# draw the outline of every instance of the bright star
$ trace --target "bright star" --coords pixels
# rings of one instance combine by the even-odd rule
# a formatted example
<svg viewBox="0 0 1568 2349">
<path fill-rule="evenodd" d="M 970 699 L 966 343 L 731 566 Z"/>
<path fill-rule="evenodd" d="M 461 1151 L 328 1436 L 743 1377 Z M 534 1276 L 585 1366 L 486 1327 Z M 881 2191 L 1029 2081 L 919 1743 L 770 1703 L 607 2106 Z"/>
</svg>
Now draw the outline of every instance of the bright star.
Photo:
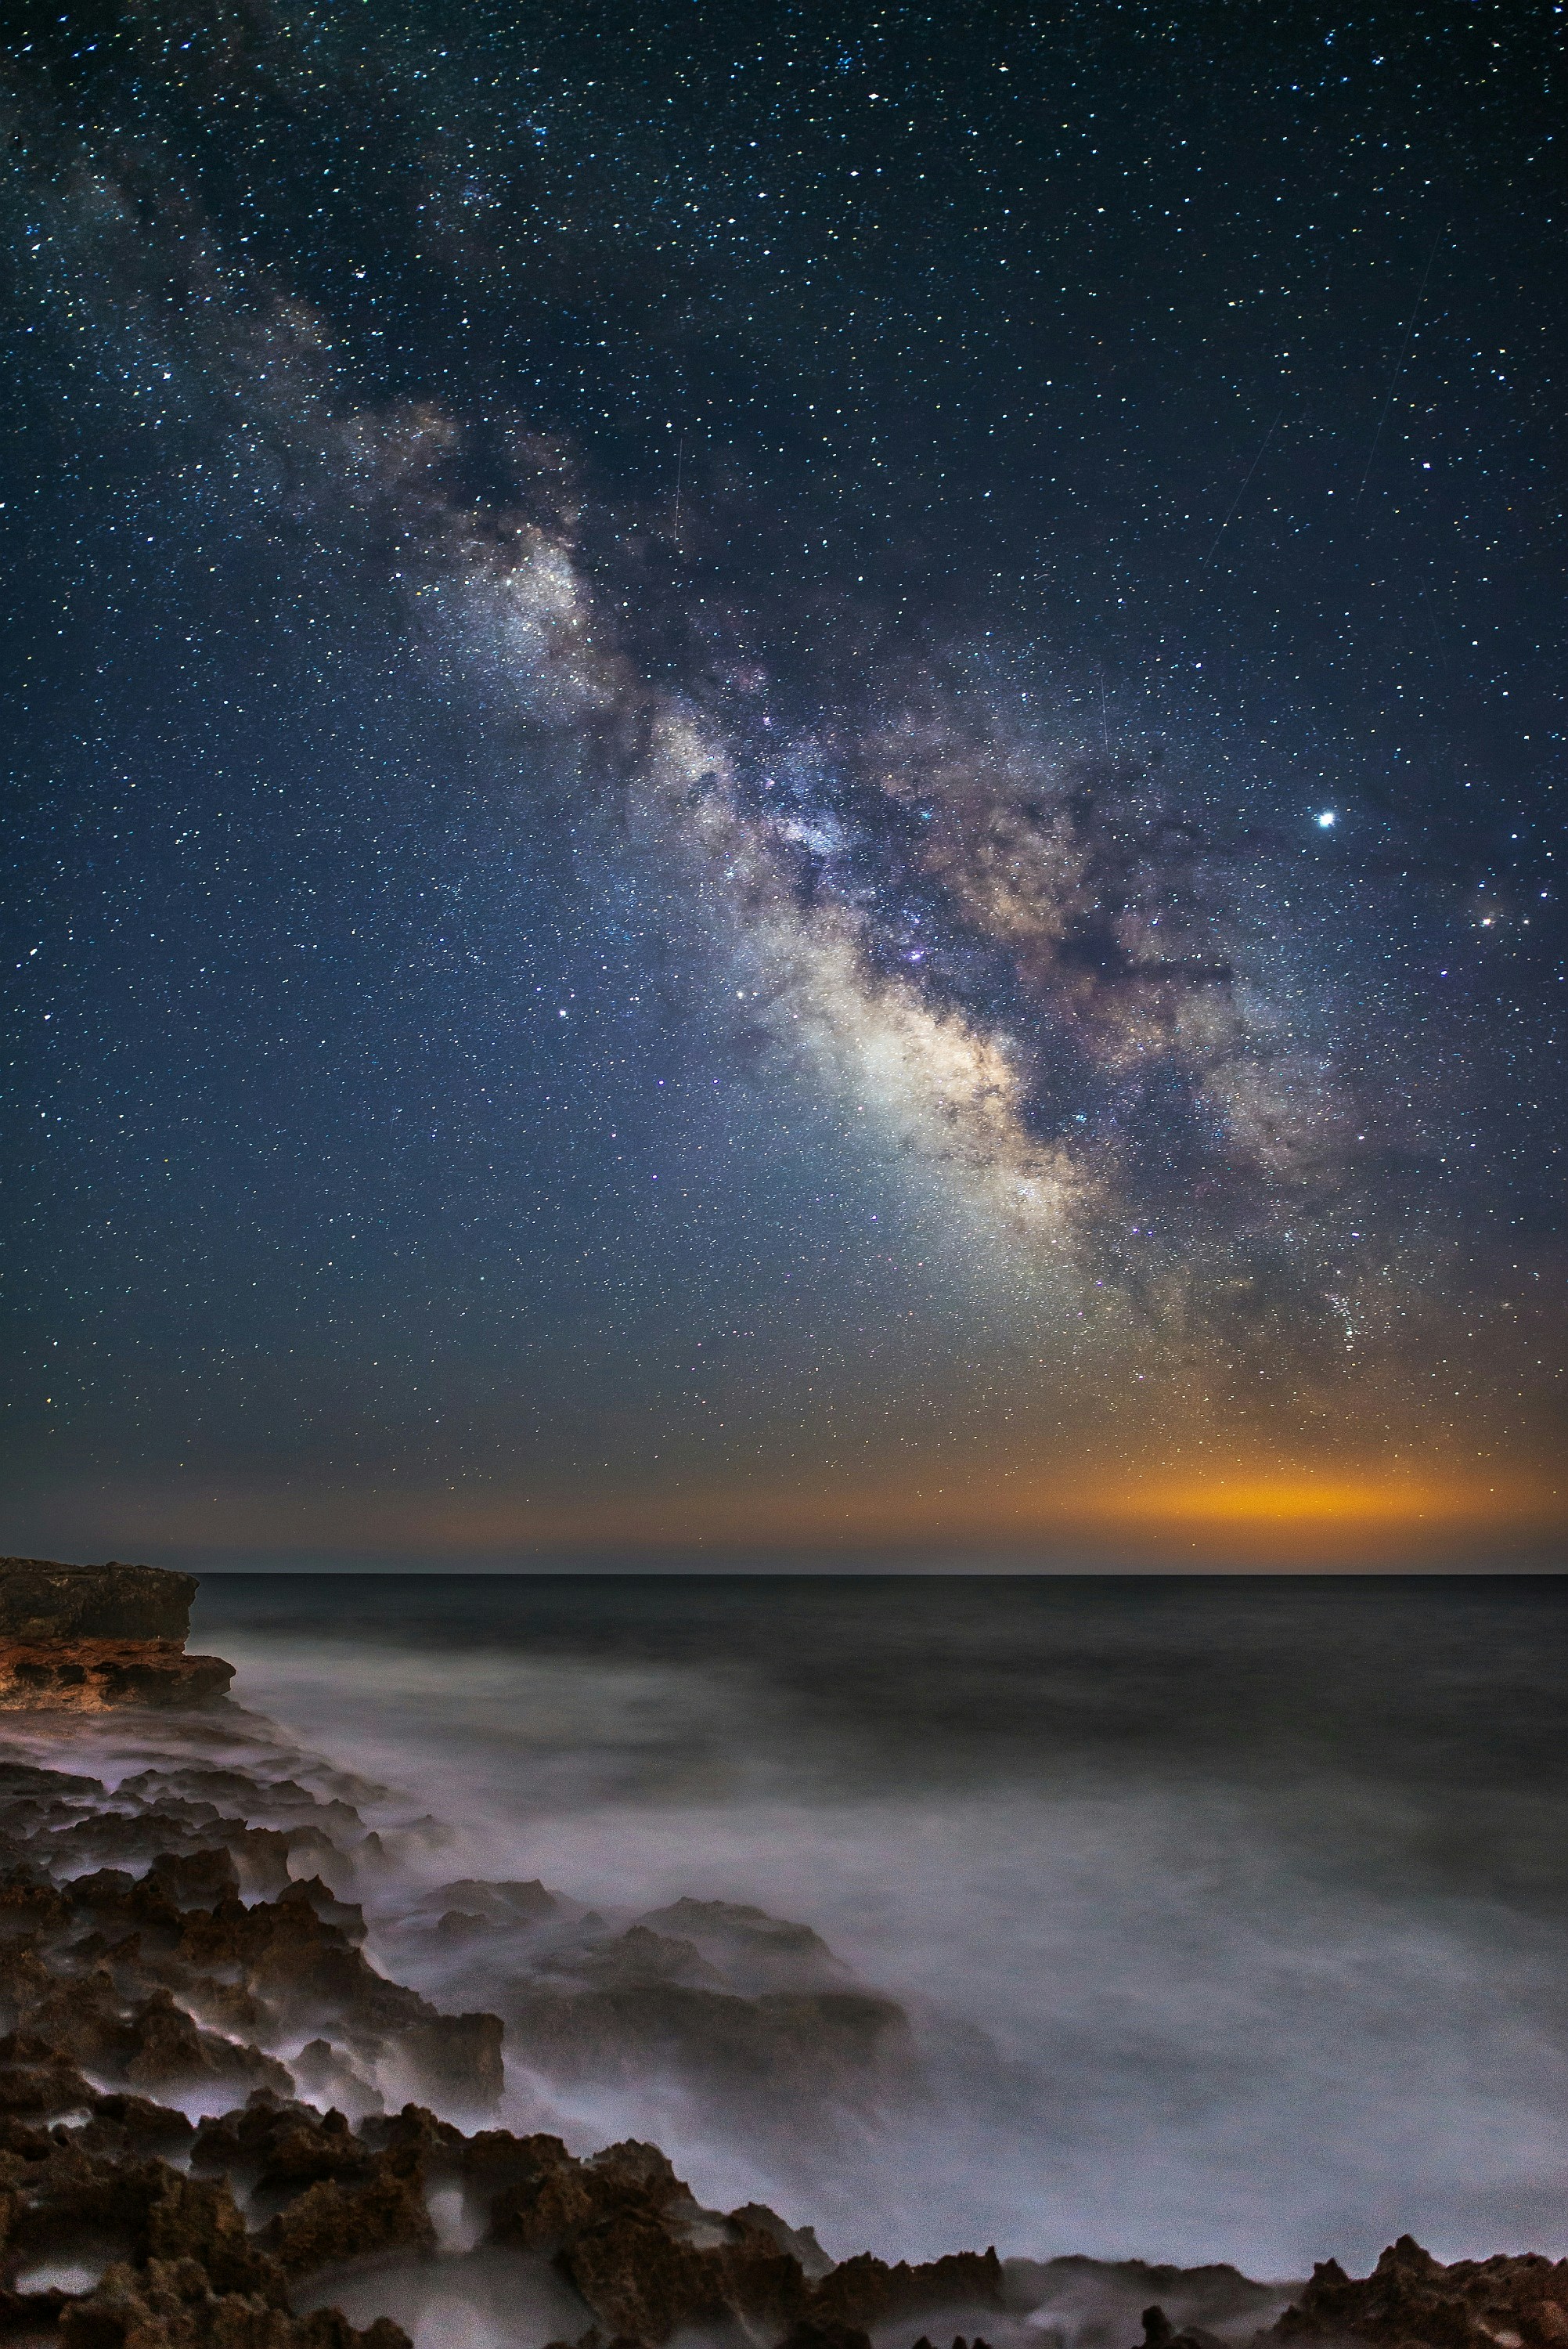
<svg viewBox="0 0 1568 2349">
<path fill-rule="evenodd" d="M 1315 820 L 1318 827 L 1325 830 L 1333 828 L 1336 820 L 1336 812 L 1329 810 L 1319 813 Z"/>
</svg>

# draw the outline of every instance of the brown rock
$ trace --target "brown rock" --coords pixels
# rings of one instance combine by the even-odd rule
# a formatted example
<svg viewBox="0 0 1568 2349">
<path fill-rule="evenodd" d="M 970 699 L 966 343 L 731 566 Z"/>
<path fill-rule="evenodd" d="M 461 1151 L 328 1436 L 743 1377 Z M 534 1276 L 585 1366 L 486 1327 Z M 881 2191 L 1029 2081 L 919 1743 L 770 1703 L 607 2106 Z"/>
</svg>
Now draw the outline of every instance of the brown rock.
<svg viewBox="0 0 1568 2349">
<path fill-rule="evenodd" d="M 288 2095 L 294 2083 L 283 2065 L 256 2048 L 201 2029 L 161 1985 L 127 2005 L 110 1974 L 100 1967 L 87 1974 L 56 1980 L 28 2011 L 26 2023 L 57 2063 L 65 2059 L 139 2087 L 176 2082 L 229 2083 L 235 2090 L 266 2085 Z"/>
<path fill-rule="evenodd" d="M 83 1639 L 41 1642 L 8 1641 L 0 1646 L 0 1709 L 96 1712 L 126 1705 L 183 1709 L 209 1704 L 227 1692 L 234 1668 L 216 1657 L 187 1656 L 177 1641 Z"/>
<path fill-rule="evenodd" d="M 615 2332 L 644 2343 L 664 2343 L 679 2324 L 714 2323 L 727 2313 L 721 2274 L 711 2254 L 702 2252 L 669 2235 L 652 2212 L 623 2209 L 583 2232 L 561 2252 L 559 2263 L 594 2313 Z"/>
<path fill-rule="evenodd" d="M 362 2123 L 359 2135 L 364 2143 L 377 2151 L 397 2145 L 415 2147 L 423 2160 L 464 2171 L 475 2148 L 493 2143 L 512 2147 L 521 2142 L 504 2131 L 486 2132 L 469 2139 L 455 2125 L 440 2120 L 425 2107 L 409 2102 L 396 2115 L 369 2116 Z"/>
<path fill-rule="evenodd" d="M 1333 2261 L 1318 2265 L 1297 2302 L 1286 2311 L 1265 2338 L 1292 2343 L 1333 2336 L 1353 2337 L 1392 2349 L 1420 2344 L 1429 2349 L 1553 2349 L 1568 2344 L 1568 2261 L 1554 2262 L 1534 2253 L 1442 2265 L 1408 2235 L 1385 2251 L 1371 2275 L 1352 2279 Z"/>
<path fill-rule="evenodd" d="M 204 2120 L 196 2131 L 191 2155 L 194 2168 L 232 2170 L 252 2175 L 262 2187 L 304 2187 L 328 2179 L 358 2180 L 370 2174 L 372 2152 L 350 2129 L 343 2114 L 333 2110 L 322 2116 L 309 2106 L 259 2091 L 252 2095 L 243 2110 Z"/>
<path fill-rule="evenodd" d="M 198 1588 L 197 1578 L 177 1572 L 111 1561 L 102 1567 L 79 1567 L 43 1559 L 0 1557 L 0 1642 L 85 1639 L 182 1643 L 189 1632 L 189 1608 Z"/>
<path fill-rule="evenodd" d="M 634 2140 L 611 2147 L 587 2162 L 578 2162 L 555 2137 L 508 2138 L 498 2131 L 470 2141 L 463 2168 L 474 2185 L 506 2180 L 492 2197 L 491 2239 L 553 2256 L 597 2317 L 614 2335 L 645 2344 L 663 2343 L 678 2326 L 718 2323 L 730 2316 L 778 2325 L 802 2312 L 810 2291 L 799 2260 L 764 2226 L 701 2212 L 659 2148 Z M 728 2240 L 700 2243 L 690 2239 L 692 2221 L 727 2231 Z"/>
<path fill-rule="evenodd" d="M 491 2201 L 490 2240 L 526 2250 L 555 2251 L 603 2212 L 603 2206 L 595 2194 L 593 2182 L 558 2138 L 538 2136 L 511 2142 L 516 2149 L 507 2159 L 514 2173 Z M 498 2171 L 502 2166 L 500 2147 L 493 2141 L 502 2133 L 490 2133 L 489 2140 L 475 2140 L 485 2145 L 486 2167 Z"/>
<path fill-rule="evenodd" d="M 1004 2283 L 1002 2265 L 994 2248 L 984 2253 L 962 2252 L 914 2266 L 901 2261 L 892 2267 L 867 2253 L 840 2263 L 814 2287 L 808 2311 L 813 2319 L 861 2327 L 946 2304 L 1001 2306 Z"/>
<path fill-rule="evenodd" d="M 436 2235 L 423 2199 L 423 2163 L 415 2148 L 396 2146 L 373 2158 L 365 2183 L 346 2186 L 332 2178 L 312 2186 L 264 2228 L 261 2238 L 288 2276 L 298 2276 L 346 2259 L 381 2251 L 428 2253 L 435 2250 Z"/>
<path fill-rule="evenodd" d="M 74 2064 L 46 2042 L 28 2034 L 11 2033 L 0 2038 L 0 2113 L 46 2114 L 90 2105 L 93 2092 Z"/>
<path fill-rule="evenodd" d="M 66 2349 L 413 2349 L 407 2333 L 385 2317 L 362 2332 L 352 2327 L 337 2310 L 327 2309 L 297 2318 L 253 2293 L 214 2292 L 200 2262 L 192 2259 L 153 2262 L 141 2273 L 123 2265 L 111 2266 L 93 2293 L 67 2307 L 59 2320 L 58 2335 Z"/>
<path fill-rule="evenodd" d="M 1142 2311 L 1143 2341 L 1142 2349 L 1225 2349 L 1221 2337 L 1199 2326 L 1192 2325 L 1176 2326 L 1161 2306 L 1156 2303 Z"/>
<path fill-rule="evenodd" d="M 0 1934 L 58 1930 L 70 1921 L 71 1903 L 54 1885 L 40 1880 L 25 1869 L 13 1869 L 0 1883 Z"/>
<path fill-rule="evenodd" d="M 157 2261 L 196 2260 L 215 2290 L 256 2294 L 276 2306 L 286 2305 L 281 2266 L 250 2238 L 228 2181 L 187 2178 L 158 2162 L 149 2168 L 161 2176 L 159 2189 L 148 2205 L 143 2258 Z"/>
<path fill-rule="evenodd" d="M 234 1673 L 221 1659 L 183 1653 L 195 1578 L 150 1568 L 110 1563 L 101 1568 L 78 1568 L 46 1560 L 0 1558 L 0 1709 L 95 1712 L 123 1705 L 185 1708 L 208 1704 L 224 1693 Z"/>
<path fill-rule="evenodd" d="M 91 2117 L 74 2131 L 75 2143 L 87 2153 L 115 2158 L 143 2158 L 155 2154 L 182 2153 L 190 2147 L 196 2131 L 184 2112 L 162 2106 L 136 2094 L 115 2092 L 92 2096 Z"/>
</svg>

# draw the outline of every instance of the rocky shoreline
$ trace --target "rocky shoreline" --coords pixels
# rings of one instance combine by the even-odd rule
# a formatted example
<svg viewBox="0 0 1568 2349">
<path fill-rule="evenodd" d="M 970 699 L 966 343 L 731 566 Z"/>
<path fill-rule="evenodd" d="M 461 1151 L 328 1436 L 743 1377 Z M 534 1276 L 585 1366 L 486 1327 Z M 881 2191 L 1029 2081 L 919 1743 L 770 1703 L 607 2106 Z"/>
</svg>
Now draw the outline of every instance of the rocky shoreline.
<svg viewBox="0 0 1568 2349">
<path fill-rule="evenodd" d="M 1568 2349 L 1568 2262 L 1511 2255 L 1445 2267 L 1404 2238 L 1361 2280 L 1327 2262 L 1301 2286 L 1254 2284 L 1233 2270 L 1013 2259 L 969 2249 L 913 2267 L 861 2254 L 837 2261 L 763 2203 L 705 2209 L 656 2146 L 629 2139 L 582 2158 L 553 2130 L 495 2126 L 512 2065 L 560 2079 L 655 2044 L 675 2064 L 716 2037 L 757 2101 L 887 2083 L 908 2058 L 900 2008 L 855 1984 L 810 1929 L 727 1904 L 684 1900 L 619 1930 L 535 1885 L 464 1879 L 411 1887 L 397 1842 L 439 1853 L 433 1822 L 367 1826 L 363 1806 L 383 1792 L 271 1749 L 230 1702 L 179 1723 L 118 1693 L 107 1722 L 14 1718 L 0 1746 L 0 2335 L 76 2349 L 407 2349 L 416 2275 L 486 2260 L 509 2308 L 533 2288 L 550 2323 L 514 2318 L 490 2337 L 583 2349 L 657 2349 L 680 2335 L 717 2349 L 924 2349 L 937 2334 L 979 2349 L 1131 2349 L 1140 2313 L 1146 2349 L 1222 2349 L 1352 2341 L 1400 2349 Z M 40 1609 L 60 1640 L 181 1646 L 181 1592 L 108 1579 L 92 1594 L 36 1579 L 69 1572 L 28 1562 L 0 1611 L 16 1648 L 37 1642 Z M 427 1982 L 496 1982 L 507 2013 L 449 2011 L 389 1971 L 384 1952 L 404 1949 Z"/>
<path fill-rule="evenodd" d="M 864 2255 L 831 2263 L 810 2235 L 755 2203 L 727 2213 L 703 2210 L 656 2147 L 631 2141 L 578 2159 L 555 2135 L 460 2128 L 418 2098 L 351 2124 L 330 2100 L 334 2080 L 392 2057 L 441 2102 L 493 2105 L 502 2085 L 503 2026 L 498 2016 L 443 2014 L 365 1960 L 361 1909 L 288 1865 L 338 1847 L 305 1798 L 290 1826 L 260 1826 L 197 1792 L 201 1771 L 144 1772 L 113 1790 L 86 1775 L 14 1758 L 0 1764 L 0 2332 L 98 2349 L 393 2349 L 409 2337 L 389 2315 L 358 2330 L 333 2306 L 298 2310 L 302 2288 L 351 2261 L 438 2255 L 437 2207 L 455 2196 L 469 2215 L 469 2239 L 547 2262 L 582 2303 L 583 2349 L 606 2342 L 656 2349 L 684 2330 L 798 2349 L 859 2349 L 928 2337 L 937 2315 L 1008 2340 L 1050 2283 L 1097 2263 L 1002 2261 L 993 2249 L 907 2267 Z M 1220 2343 L 1363 2340 L 1384 2349 L 1560 2349 L 1568 2337 L 1568 2262 L 1507 2257 L 1443 2268 L 1406 2239 L 1360 2282 L 1324 2264 L 1271 2324 L 1238 2331 L 1250 2303 L 1279 2299 L 1229 2270 L 1102 2269 L 1105 2280 L 1161 2295 L 1143 2318 L 1148 2349 L 1219 2349 Z M 78 2288 L 35 2280 L 40 2264 L 84 2263 Z M 286 2063 L 263 2043 L 300 2043 Z M 219 2106 L 193 2120 L 185 2104 Z"/>
</svg>

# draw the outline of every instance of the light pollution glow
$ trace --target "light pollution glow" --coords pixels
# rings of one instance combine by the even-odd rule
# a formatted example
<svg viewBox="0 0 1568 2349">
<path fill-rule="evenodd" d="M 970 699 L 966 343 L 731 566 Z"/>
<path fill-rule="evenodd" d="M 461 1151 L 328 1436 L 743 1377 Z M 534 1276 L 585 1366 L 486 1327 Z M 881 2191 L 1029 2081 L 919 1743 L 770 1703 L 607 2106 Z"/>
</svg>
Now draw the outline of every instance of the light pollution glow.
<svg viewBox="0 0 1568 2349">
<path fill-rule="evenodd" d="M 1134 1476 L 1104 1463 L 1074 1475 L 1012 1478 L 953 1473 L 816 1481 L 812 1486 L 732 1483 L 575 1498 L 415 1490 L 347 1495 L 285 1489 L 119 1490 L 77 1502 L 85 1546 L 101 1523 L 170 1556 L 273 1554 L 278 1564 L 316 1552 L 389 1563 L 490 1566 L 657 1559 L 671 1552 L 819 1553 L 874 1562 L 877 1553 L 954 1548 L 977 1559 L 997 1551 L 1043 1568 L 1253 1567 L 1432 1566 L 1557 1560 L 1568 1522 L 1563 1487 L 1522 1467 L 1463 1476 L 1429 1470 L 1259 1468 Z"/>
</svg>

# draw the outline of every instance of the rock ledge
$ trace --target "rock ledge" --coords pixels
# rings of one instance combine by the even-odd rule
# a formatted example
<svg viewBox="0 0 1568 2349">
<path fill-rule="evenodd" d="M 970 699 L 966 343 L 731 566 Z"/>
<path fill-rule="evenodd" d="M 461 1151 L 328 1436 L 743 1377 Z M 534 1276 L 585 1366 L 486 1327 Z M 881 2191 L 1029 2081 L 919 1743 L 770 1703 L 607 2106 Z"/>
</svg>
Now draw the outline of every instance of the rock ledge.
<svg viewBox="0 0 1568 2349">
<path fill-rule="evenodd" d="M 227 1692 L 233 1668 L 216 1657 L 189 1656 L 183 1651 L 197 1578 L 167 1570 L 111 1561 L 101 1567 L 78 1567 L 33 1558 L 0 1558 L 0 1709 L 98 1712 L 125 1704 L 181 1709 L 209 1703 Z"/>
</svg>

